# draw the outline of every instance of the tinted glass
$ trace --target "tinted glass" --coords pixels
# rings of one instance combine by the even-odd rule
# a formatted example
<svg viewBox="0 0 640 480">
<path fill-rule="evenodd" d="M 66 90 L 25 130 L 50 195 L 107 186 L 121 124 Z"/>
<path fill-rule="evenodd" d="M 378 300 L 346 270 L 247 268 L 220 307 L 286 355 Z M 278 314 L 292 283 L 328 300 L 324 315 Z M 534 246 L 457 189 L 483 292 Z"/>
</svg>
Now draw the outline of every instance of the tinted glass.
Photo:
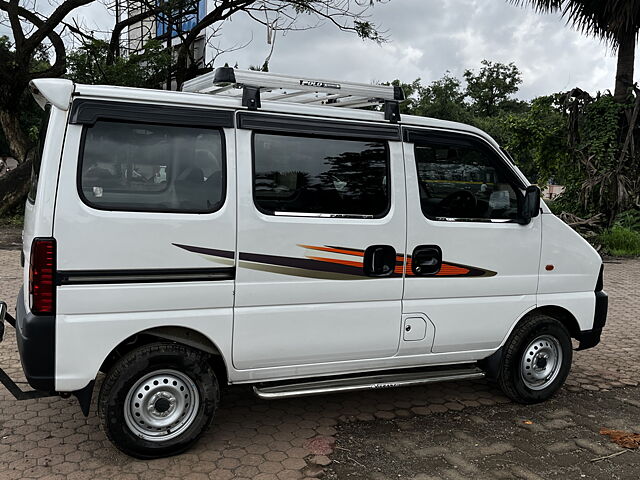
<svg viewBox="0 0 640 480">
<path fill-rule="evenodd" d="M 40 125 L 38 142 L 34 152 L 33 150 L 32 168 L 28 196 L 28 201 L 35 202 L 39 176 L 47 130 L 50 117 L 51 107 L 50 105 L 46 105 Z"/>
<path fill-rule="evenodd" d="M 504 170 L 496 166 L 499 161 L 487 150 L 470 146 L 423 145 L 415 146 L 415 152 L 419 181 L 421 204 L 424 214 L 431 218 L 490 219 L 499 219 L 510 220 L 517 218 L 518 208 L 518 198 Z"/>
<path fill-rule="evenodd" d="M 389 202 L 388 161 L 387 146 L 385 142 L 375 142 L 267 134 L 257 133 L 254 137 L 254 196 L 257 207 L 268 213 L 294 213 L 381 216 L 388 210 Z"/>
<path fill-rule="evenodd" d="M 87 203 L 98 208 L 118 210 L 210 213 L 220 208 L 224 200 L 224 161 L 221 132 L 212 129 L 99 121 L 87 130 L 81 164 L 80 181 L 81 191 Z"/>
</svg>

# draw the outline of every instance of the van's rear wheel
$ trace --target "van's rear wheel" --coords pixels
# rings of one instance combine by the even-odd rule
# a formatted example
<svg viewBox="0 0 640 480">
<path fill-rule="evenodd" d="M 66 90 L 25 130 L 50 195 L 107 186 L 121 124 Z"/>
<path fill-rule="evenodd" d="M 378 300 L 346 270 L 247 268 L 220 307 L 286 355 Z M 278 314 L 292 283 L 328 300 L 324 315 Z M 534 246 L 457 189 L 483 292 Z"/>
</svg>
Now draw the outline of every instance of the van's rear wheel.
<svg viewBox="0 0 640 480">
<path fill-rule="evenodd" d="M 153 458 L 171 455 L 182 452 L 195 442 L 210 424 L 219 401 L 219 387 L 214 373 L 204 353 L 179 344 L 153 343 L 136 349 L 122 357 L 109 371 L 103 383 L 98 400 L 98 412 L 106 435 L 119 449 L 128 454 L 140 458 Z"/>
<path fill-rule="evenodd" d="M 554 318 L 540 314 L 531 314 L 511 335 L 504 346 L 503 357 L 498 376 L 498 384 L 506 395 L 517 402 L 527 404 L 537 403 L 548 399 L 560 389 L 569 374 L 572 360 L 572 349 L 571 338 L 565 326 Z"/>
</svg>

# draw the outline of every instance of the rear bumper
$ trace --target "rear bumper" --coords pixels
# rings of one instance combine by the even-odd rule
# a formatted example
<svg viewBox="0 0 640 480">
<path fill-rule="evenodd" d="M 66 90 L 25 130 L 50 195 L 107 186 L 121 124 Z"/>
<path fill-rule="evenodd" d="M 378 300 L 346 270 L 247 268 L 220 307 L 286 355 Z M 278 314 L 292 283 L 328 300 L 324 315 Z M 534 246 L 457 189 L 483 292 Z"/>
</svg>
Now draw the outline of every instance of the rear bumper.
<svg viewBox="0 0 640 480">
<path fill-rule="evenodd" d="M 55 315 L 34 315 L 30 312 L 25 310 L 24 295 L 22 288 L 17 298 L 16 321 L 16 337 L 22 365 L 25 376 L 29 384 L 35 389 L 49 392 L 55 390 Z"/>
<path fill-rule="evenodd" d="M 0 382 L 13 396 L 17 400 L 25 400 L 50 396 L 52 393 L 53 388 L 46 388 L 47 384 L 36 379 L 33 381 L 27 377 L 31 385 L 40 384 L 45 388 L 27 391 L 23 391 L 7 373 L 3 369 L 0 365 Z M 7 312 L 7 306 L 5 302 L 0 301 L 0 342 L 3 338 L 5 329 L 5 322 L 16 329 L 17 321 L 13 316 Z M 16 337 L 20 338 L 18 333 Z M 24 368 L 24 361 L 23 363 L 23 370 Z"/>
<path fill-rule="evenodd" d="M 608 295 L 603 291 L 594 292 L 596 299 L 593 326 L 591 330 L 580 331 L 579 346 L 577 350 L 583 350 L 594 347 L 599 344 L 601 338 L 601 334 L 606 322 L 608 310 Z"/>
</svg>

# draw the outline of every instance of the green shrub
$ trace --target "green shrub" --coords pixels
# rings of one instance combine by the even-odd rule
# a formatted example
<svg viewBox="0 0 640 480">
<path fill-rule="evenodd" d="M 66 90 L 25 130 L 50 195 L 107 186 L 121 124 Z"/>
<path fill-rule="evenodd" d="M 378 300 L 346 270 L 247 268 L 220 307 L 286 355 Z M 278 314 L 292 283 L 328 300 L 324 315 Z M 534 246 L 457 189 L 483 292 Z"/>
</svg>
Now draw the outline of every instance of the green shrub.
<svg viewBox="0 0 640 480">
<path fill-rule="evenodd" d="M 603 247 L 605 253 L 616 256 L 640 256 L 640 232 L 631 229 L 626 227 L 615 226 L 600 235 L 599 240 Z"/>
<path fill-rule="evenodd" d="M 628 210 L 619 214 L 616 220 L 615 224 L 622 227 L 628 228 L 635 231 L 640 232 L 640 210 L 634 210 Z"/>
</svg>

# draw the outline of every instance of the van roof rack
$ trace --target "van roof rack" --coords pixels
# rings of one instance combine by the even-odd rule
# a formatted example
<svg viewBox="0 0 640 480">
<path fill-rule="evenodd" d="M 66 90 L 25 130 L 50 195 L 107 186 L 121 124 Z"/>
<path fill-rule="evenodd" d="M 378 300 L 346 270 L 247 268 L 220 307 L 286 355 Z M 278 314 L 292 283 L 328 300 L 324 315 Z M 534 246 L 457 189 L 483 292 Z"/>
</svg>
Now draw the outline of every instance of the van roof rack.
<svg viewBox="0 0 640 480">
<path fill-rule="evenodd" d="M 218 67 L 214 71 L 199 76 L 182 84 L 182 91 L 220 95 L 242 98 L 242 105 L 251 110 L 255 110 L 261 107 L 261 100 L 271 100 L 284 101 L 298 104 L 319 105 L 330 107 L 359 108 L 382 105 L 386 120 L 396 124 L 400 119 L 399 102 L 405 99 L 404 93 L 401 87 L 315 79 L 259 71 L 235 69 L 230 67 Z"/>
</svg>

